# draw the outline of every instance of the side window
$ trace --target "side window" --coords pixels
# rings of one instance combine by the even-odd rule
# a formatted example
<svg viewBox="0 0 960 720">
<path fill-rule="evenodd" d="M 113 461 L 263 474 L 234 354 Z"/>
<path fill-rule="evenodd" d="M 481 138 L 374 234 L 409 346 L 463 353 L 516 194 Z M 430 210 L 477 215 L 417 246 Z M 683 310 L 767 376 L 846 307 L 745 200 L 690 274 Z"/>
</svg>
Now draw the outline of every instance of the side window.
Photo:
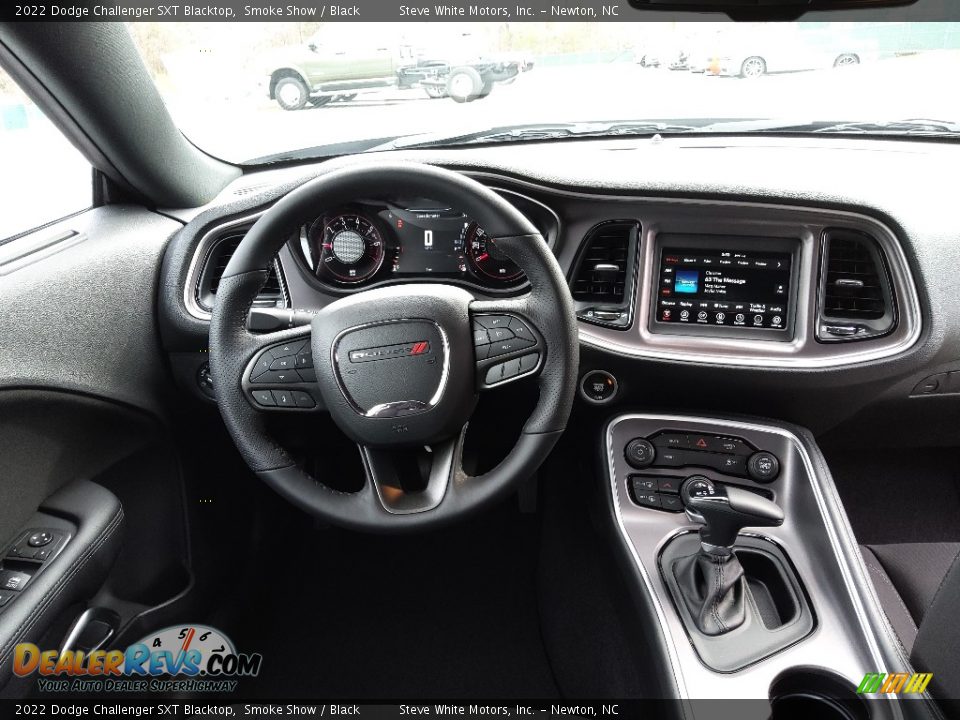
<svg viewBox="0 0 960 720">
<path fill-rule="evenodd" d="M 92 176 L 90 164 L 28 98 L 5 71 L 0 67 L 0 183 L 0 242 L 90 207 L 92 203 Z"/>
</svg>

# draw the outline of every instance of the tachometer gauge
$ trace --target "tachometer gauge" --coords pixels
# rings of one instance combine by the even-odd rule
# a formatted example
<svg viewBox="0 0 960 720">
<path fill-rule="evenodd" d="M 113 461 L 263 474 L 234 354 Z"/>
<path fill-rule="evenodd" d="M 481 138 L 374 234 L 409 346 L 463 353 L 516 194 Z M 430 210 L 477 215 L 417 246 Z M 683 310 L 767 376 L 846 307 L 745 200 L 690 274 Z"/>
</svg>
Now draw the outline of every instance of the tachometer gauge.
<svg viewBox="0 0 960 720">
<path fill-rule="evenodd" d="M 352 284 L 359 283 L 372 277 L 381 267 L 385 254 L 384 242 L 380 233 L 370 220 L 360 215 L 352 214 L 341 214 L 328 218 L 320 218 L 311 229 L 311 235 L 315 235 L 315 241 L 318 254 L 317 275 L 342 284 Z"/>
<path fill-rule="evenodd" d="M 482 277 L 507 282 L 518 279 L 522 274 L 522 270 L 500 250 L 496 246 L 494 242 L 478 224 L 474 222 L 465 226 L 463 232 L 463 243 L 472 268 Z"/>
</svg>

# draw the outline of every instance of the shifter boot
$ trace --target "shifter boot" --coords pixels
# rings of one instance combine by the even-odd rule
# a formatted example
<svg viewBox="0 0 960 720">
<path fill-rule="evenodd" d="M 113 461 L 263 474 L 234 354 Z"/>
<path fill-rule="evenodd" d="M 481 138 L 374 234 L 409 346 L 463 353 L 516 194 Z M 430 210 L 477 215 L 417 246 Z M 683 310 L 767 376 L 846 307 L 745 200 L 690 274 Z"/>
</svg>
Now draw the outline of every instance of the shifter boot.
<svg viewBox="0 0 960 720">
<path fill-rule="evenodd" d="M 735 555 L 721 556 L 701 552 L 677 560 L 673 569 L 680 591 L 700 631 L 706 635 L 717 636 L 739 627 L 745 621 L 745 583 L 743 569 Z"/>
</svg>

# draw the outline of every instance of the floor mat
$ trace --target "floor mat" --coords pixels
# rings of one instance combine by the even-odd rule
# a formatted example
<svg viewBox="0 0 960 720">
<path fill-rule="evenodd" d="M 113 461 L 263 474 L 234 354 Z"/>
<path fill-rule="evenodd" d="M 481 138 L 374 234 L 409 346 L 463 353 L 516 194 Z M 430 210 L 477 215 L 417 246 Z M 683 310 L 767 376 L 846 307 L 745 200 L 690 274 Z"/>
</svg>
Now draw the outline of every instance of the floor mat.
<svg viewBox="0 0 960 720">
<path fill-rule="evenodd" d="M 860 544 L 960 541 L 960 451 L 940 448 L 917 449 L 913 450 L 879 449 L 872 451 L 832 451 L 825 448 L 824 452 L 855 533 Z"/>
<path fill-rule="evenodd" d="M 556 697 L 558 692 L 541 642 L 535 590 L 537 528 L 533 519 L 505 506 L 460 526 L 422 536 L 373 536 L 332 529 L 294 528 L 284 531 L 258 562 L 260 568 L 236 606 L 219 620 L 243 651 L 263 653 L 263 668 L 258 679 L 243 682 L 243 691 L 261 697 L 423 698 Z"/>
</svg>

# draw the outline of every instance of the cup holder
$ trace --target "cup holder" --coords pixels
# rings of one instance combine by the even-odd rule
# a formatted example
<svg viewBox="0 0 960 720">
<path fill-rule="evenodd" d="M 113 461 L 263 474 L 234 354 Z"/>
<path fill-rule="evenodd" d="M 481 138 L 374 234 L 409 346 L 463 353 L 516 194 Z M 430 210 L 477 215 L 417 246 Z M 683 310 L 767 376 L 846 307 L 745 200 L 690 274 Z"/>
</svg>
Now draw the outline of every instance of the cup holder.
<svg viewBox="0 0 960 720">
<path fill-rule="evenodd" d="M 770 689 L 771 720 L 793 720 L 812 718 L 819 720 L 870 720 L 870 713 L 866 702 L 856 694 L 855 689 L 849 681 L 834 673 L 816 668 L 792 668 L 779 675 L 773 682 Z"/>
</svg>

